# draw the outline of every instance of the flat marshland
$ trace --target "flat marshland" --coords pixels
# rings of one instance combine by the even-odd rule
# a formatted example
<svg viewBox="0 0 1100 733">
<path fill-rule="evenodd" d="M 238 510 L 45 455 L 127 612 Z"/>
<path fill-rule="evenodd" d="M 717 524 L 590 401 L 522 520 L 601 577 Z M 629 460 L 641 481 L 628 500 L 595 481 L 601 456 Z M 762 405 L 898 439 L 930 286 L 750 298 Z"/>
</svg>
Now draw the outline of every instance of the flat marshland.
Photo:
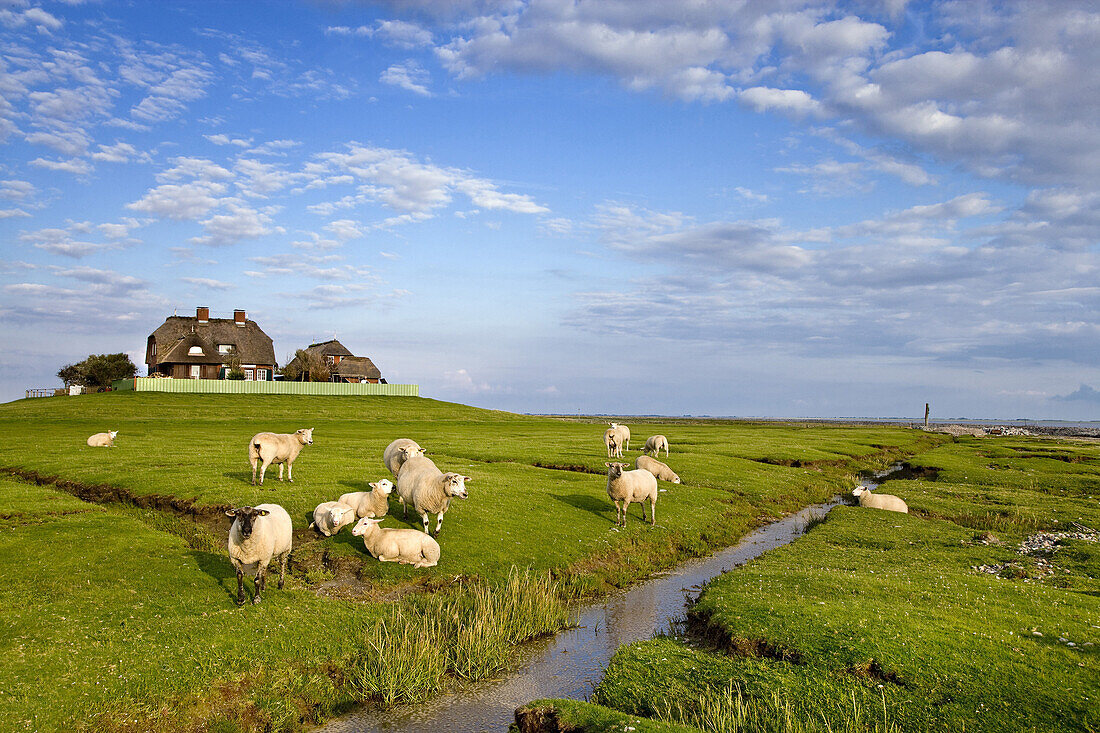
<svg viewBox="0 0 1100 733">
<path fill-rule="evenodd" d="M 117 393 L 0 404 L 0 423 L 11 437 L 0 451 L 0 607 L 3 611 L 0 719 L 15 730 L 294 730 L 358 705 L 413 701 L 453 681 L 486 678 L 506 667 L 510 646 L 569 623 L 568 601 L 628 584 L 677 560 L 727 545 L 761 522 L 851 489 L 854 473 L 902 460 L 939 469 L 938 479 L 885 484 L 911 504 L 909 516 L 842 507 L 800 541 L 714 583 L 692 616 L 708 644 L 666 637 L 622 650 L 596 698 L 606 707 L 576 705 L 601 720 L 638 714 L 712 730 L 705 717 L 728 721 L 738 705 L 765 730 L 783 716 L 838 731 L 831 721 L 883 722 L 906 729 L 959 721 L 975 700 L 989 708 L 990 726 L 1097 727 L 1095 702 L 1078 700 L 1097 688 L 1098 594 L 1096 545 L 1072 540 L 1054 555 L 1059 574 L 1047 576 L 1035 559 L 1014 553 L 1019 540 L 1038 531 L 1100 525 L 1095 489 L 1100 456 L 1097 446 L 1025 439 L 958 440 L 901 428 L 665 420 L 632 421 L 631 463 L 649 434 L 664 433 L 673 445 L 667 461 L 685 483 L 661 485 L 656 528 L 643 524 L 634 505 L 624 531 L 613 531 L 614 509 L 605 492 L 604 420 L 529 417 L 413 398 L 156 395 Z M 469 500 L 453 500 L 440 536 L 442 561 L 429 570 L 375 561 L 347 530 L 325 539 L 306 529 L 314 506 L 389 475 L 380 462 L 384 447 L 397 436 L 417 439 L 440 468 L 471 476 Z M 225 552 L 228 506 L 281 503 L 295 522 L 295 548 L 285 589 L 270 582 L 261 605 L 235 607 L 236 578 Z M 311 428 L 316 441 L 297 457 L 294 483 L 280 482 L 272 468 L 263 487 L 251 487 L 246 444 L 255 432 Z M 393 498 L 384 527 L 420 527 Z M 115 448 L 88 448 L 88 434 L 119 429 Z M 1022 699 L 1030 680 L 1045 691 L 1030 708 Z M 971 567 L 1013 562 L 1000 577 Z M 759 650 L 789 649 L 789 654 L 744 655 Z M 649 685 L 671 692 L 653 697 Z"/>
</svg>

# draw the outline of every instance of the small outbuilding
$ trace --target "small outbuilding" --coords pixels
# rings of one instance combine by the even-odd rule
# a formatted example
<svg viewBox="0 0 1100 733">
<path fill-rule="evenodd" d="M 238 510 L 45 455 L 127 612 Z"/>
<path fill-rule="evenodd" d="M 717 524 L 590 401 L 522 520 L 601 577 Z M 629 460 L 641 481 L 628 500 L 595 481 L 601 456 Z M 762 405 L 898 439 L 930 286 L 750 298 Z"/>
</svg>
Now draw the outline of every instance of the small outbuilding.
<svg viewBox="0 0 1100 733">
<path fill-rule="evenodd" d="M 329 368 L 331 374 L 330 378 L 332 382 L 355 383 L 387 383 L 381 375 L 380 371 L 370 358 L 363 356 L 356 356 L 336 339 L 313 344 L 302 350 L 308 353 L 319 356 Z M 297 362 L 298 358 L 296 355 L 287 365 L 288 369 Z"/>
</svg>

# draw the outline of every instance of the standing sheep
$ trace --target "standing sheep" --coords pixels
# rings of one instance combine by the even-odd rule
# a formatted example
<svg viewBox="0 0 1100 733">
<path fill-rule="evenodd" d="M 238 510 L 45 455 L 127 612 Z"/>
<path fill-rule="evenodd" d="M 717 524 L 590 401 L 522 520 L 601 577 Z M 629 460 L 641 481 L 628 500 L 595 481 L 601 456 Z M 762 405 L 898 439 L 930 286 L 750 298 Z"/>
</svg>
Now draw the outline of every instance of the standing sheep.
<svg viewBox="0 0 1100 733">
<path fill-rule="evenodd" d="M 666 436 L 662 435 L 655 435 L 649 437 L 646 441 L 643 453 L 653 452 L 654 457 L 658 456 L 663 446 L 667 458 L 669 451 L 669 445 Z"/>
<path fill-rule="evenodd" d="M 438 536 L 441 529 L 444 514 L 448 509 L 450 499 L 456 496 L 465 500 L 468 496 L 465 484 L 472 478 L 456 473 L 442 473 L 430 459 L 421 456 L 412 458 L 403 465 L 398 476 L 396 489 L 399 500 L 403 506 L 403 516 L 407 516 L 408 505 L 412 505 L 415 511 L 421 515 L 424 527 L 424 533 L 428 533 L 429 513 L 437 513 L 437 522 L 434 535 Z"/>
<path fill-rule="evenodd" d="M 906 503 L 897 496 L 885 494 L 874 494 L 868 489 L 862 486 L 858 486 L 853 490 L 852 495 L 858 498 L 860 507 L 873 508 L 904 513 L 908 513 L 908 509 Z"/>
<path fill-rule="evenodd" d="M 604 440 L 608 455 L 608 458 L 615 457 L 622 457 L 622 447 L 619 441 L 617 433 L 613 427 L 605 431 Z"/>
<path fill-rule="evenodd" d="M 666 464 L 646 455 L 642 455 L 637 458 L 636 463 L 637 468 L 650 472 L 655 478 L 677 484 L 681 483 L 679 476 Z"/>
<path fill-rule="evenodd" d="M 402 465 L 410 458 L 425 455 L 425 451 L 413 440 L 406 438 L 399 438 L 390 443 L 384 451 L 383 460 L 385 466 L 392 474 L 396 480 L 398 473 Z"/>
<path fill-rule="evenodd" d="M 339 501 L 329 501 L 318 504 L 313 513 L 313 522 L 309 525 L 309 529 L 316 529 L 325 536 L 331 536 L 337 534 L 342 528 L 356 522 L 356 513 L 353 507 Z"/>
<path fill-rule="evenodd" d="M 267 467 L 272 464 L 279 464 L 279 480 L 283 481 L 283 466 L 286 464 L 288 479 L 292 483 L 292 465 L 303 447 L 313 443 L 313 428 L 297 430 L 294 434 L 279 434 L 268 432 L 257 433 L 250 441 L 248 448 L 249 458 L 252 468 L 252 485 L 256 485 L 256 466 L 262 462 L 260 473 L 260 484 L 262 486 Z"/>
<path fill-rule="evenodd" d="M 373 489 L 368 492 L 352 492 L 344 494 L 339 497 L 339 502 L 346 504 L 354 508 L 357 517 L 384 517 L 388 512 L 388 499 L 395 485 L 387 479 L 381 479 L 380 481 L 368 484 Z"/>
<path fill-rule="evenodd" d="M 628 451 L 631 437 L 630 429 L 626 426 L 613 422 L 609 423 L 610 427 L 616 431 L 617 435 L 617 442 Z"/>
<path fill-rule="evenodd" d="M 607 483 L 607 492 L 616 507 L 616 525 L 625 527 L 626 515 L 630 502 L 639 502 L 642 506 L 642 517 L 644 522 L 644 501 L 648 499 L 651 504 L 651 524 L 655 526 L 655 506 L 657 498 L 657 480 L 650 472 L 642 469 L 623 471 L 628 464 L 618 462 L 605 463 L 608 468 Z"/>
<path fill-rule="evenodd" d="M 287 561 L 292 548 L 292 524 L 289 514 L 278 504 L 261 504 L 254 507 L 246 506 L 227 510 L 226 515 L 234 518 L 229 534 L 228 553 L 236 572 L 237 580 L 237 606 L 245 603 L 245 595 L 243 578 L 245 571 L 255 576 L 255 593 L 251 603 L 258 604 L 265 587 L 267 566 L 273 558 L 280 562 L 279 589 L 283 588 Z"/>
<path fill-rule="evenodd" d="M 113 447 L 113 442 L 115 437 L 118 433 L 118 431 L 110 431 L 94 434 L 87 439 L 87 445 L 91 447 Z"/>
<path fill-rule="evenodd" d="M 381 528 L 377 526 L 382 519 L 363 517 L 352 530 L 352 535 L 363 537 L 364 545 L 369 553 L 382 562 L 398 562 L 412 565 L 417 568 L 432 567 L 438 563 L 441 553 L 439 544 L 430 536 L 416 530 L 404 528 Z"/>
</svg>

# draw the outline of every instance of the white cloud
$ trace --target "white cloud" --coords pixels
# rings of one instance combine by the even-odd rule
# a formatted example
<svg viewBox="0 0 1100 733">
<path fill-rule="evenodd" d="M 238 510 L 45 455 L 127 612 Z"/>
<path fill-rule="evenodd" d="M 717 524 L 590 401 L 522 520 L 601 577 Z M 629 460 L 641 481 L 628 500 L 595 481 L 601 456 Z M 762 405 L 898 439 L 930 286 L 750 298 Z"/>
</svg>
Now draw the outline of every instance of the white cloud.
<svg viewBox="0 0 1100 733">
<path fill-rule="evenodd" d="M 41 158 L 37 158 L 29 161 L 29 165 L 42 168 L 53 171 L 65 172 L 80 176 L 86 175 L 90 173 L 93 168 L 84 160 L 76 158 L 62 161 L 50 160 Z"/>
<path fill-rule="evenodd" d="M 151 156 L 147 153 L 139 151 L 131 144 L 123 142 L 119 142 L 110 146 L 100 144 L 98 151 L 92 154 L 92 159 L 98 161 L 104 162 L 123 163 L 133 161 L 146 163 L 151 162 Z"/>
<path fill-rule="evenodd" d="M 399 87 L 423 96 L 431 96 L 431 92 L 427 86 L 430 82 L 430 77 L 427 71 L 416 62 L 411 59 L 403 63 L 394 64 L 381 73 L 379 80 L 383 83 Z"/>
<path fill-rule="evenodd" d="M 249 239 L 254 239 L 272 233 L 271 217 L 265 213 L 231 200 L 227 200 L 222 203 L 226 213 L 213 215 L 202 223 L 205 232 L 203 236 L 191 238 L 189 242 L 213 246 L 225 246 Z"/>
<path fill-rule="evenodd" d="M 250 147 L 252 143 L 252 139 L 236 138 L 232 138 L 225 134 L 204 135 L 204 138 L 213 143 L 220 146 L 228 145 L 232 145 L 244 148 Z"/>
<path fill-rule="evenodd" d="M 225 193 L 227 188 L 225 184 L 211 181 L 196 181 L 184 184 L 164 184 L 151 189 L 140 199 L 127 205 L 128 209 L 178 221 L 187 220 L 194 220 L 206 214 L 221 203 L 220 195 Z"/>
<path fill-rule="evenodd" d="M 233 284 L 209 278 L 181 277 L 181 281 L 206 289 L 223 291 L 232 289 L 235 287 Z"/>
<path fill-rule="evenodd" d="M 430 46 L 433 38 L 432 33 L 428 30 L 414 23 L 401 20 L 378 20 L 375 25 L 353 27 L 343 26 L 331 26 L 326 29 L 326 34 L 357 37 L 377 38 L 388 44 L 409 49 Z"/>
<path fill-rule="evenodd" d="M 331 232 L 338 240 L 346 241 L 362 237 L 363 233 L 358 222 L 348 219 L 334 220 L 325 226 L 325 230 Z"/>
<path fill-rule="evenodd" d="M 778 89 L 758 86 L 745 89 L 738 94 L 738 98 L 744 103 L 759 112 L 766 112 L 774 110 L 790 113 L 799 116 L 815 115 L 823 116 L 824 112 L 822 105 L 807 92 L 797 89 Z"/>
</svg>

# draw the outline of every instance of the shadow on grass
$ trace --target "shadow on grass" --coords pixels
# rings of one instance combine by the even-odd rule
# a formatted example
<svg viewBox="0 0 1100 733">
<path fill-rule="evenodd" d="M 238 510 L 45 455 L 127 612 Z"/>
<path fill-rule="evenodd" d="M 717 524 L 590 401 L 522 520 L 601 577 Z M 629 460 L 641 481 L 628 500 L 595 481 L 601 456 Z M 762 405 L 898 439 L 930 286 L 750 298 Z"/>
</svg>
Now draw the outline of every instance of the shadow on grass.
<svg viewBox="0 0 1100 733">
<path fill-rule="evenodd" d="M 370 492 L 372 489 L 368 481 L 350 480 L 342 479 L 337 481 L 337 483 L 347 488 L 349 492 Z"/>
<path fill-rule="evenodd" d="M 215 579 L 220 587 L 225 591 L 227 596 L 235 602 L 236 598 L 236 573 L 227 556 L 219 554 L 195 550 L 191 550 L 189 553 L 200 570 Z"/>
<path fill-rule="evenodd" d="M 240 481 L 251 486 L 252 480 L 252 474 L 250 469 L 242 471 L 227 471 L 222 473 L 223 477 L 236 481 Z M 257 472 L 257 481 L 258 479 L 258 470 Z M 264 477 L 268 479 L 272 477 Z"/>
<path fill-rule="evenodd" d="M 606 520 L 609 507 L 614 514 L 614 507 L 609 500 L 601 500 L 600 498 L 583 494 L 571 494 L 567 495 L 551 495 L 553 499 L 578 509 L 590 512 Z"/>
</svg>

